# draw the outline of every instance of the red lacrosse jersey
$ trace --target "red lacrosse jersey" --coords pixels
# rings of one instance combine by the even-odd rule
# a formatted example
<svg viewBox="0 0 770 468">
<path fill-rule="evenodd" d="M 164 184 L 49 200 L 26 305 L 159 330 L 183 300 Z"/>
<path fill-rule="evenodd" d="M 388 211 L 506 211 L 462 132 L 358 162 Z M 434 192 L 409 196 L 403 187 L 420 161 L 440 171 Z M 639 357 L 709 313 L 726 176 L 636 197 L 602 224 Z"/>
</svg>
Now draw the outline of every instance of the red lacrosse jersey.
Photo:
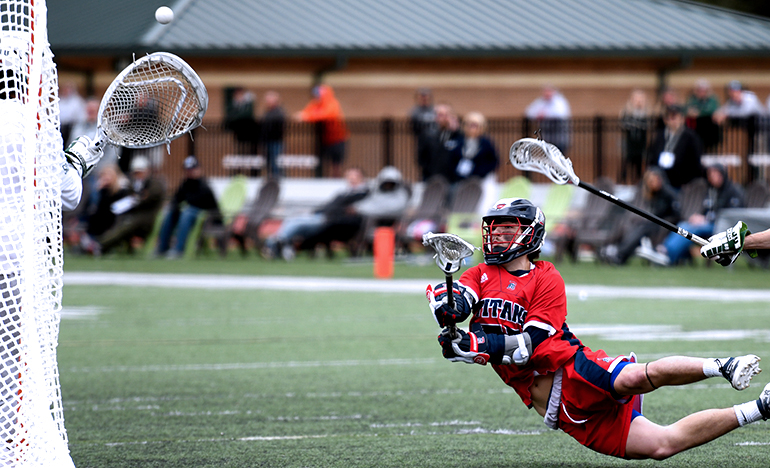
<svg viewBox="0 0 770 468">
<path fill-rule="evenodd" d="M 500 327 L 499 333 L 508 334 L 524 331 L 532 327 L 547 331 L 549 337 L 536 346 L 527 365 L 520 367 L 513 365 L 496 365 L 492 366 L 504 382 L 513 388 L 528 407 L 532 405 L 529 389 L 535 376 L 555 371 L 573 356 L 582 344 L 570 331 L 566 323 L 567 307 L 564 281 L 552 263 L 538 260 L 529 272 L 520 276 L 514 275 L 501 266 L 480 264 L 465 271 L 458 282 L 470 290 L 477 300 L 471 322 L 485 325 L 485 330 Z"/>
</svg>

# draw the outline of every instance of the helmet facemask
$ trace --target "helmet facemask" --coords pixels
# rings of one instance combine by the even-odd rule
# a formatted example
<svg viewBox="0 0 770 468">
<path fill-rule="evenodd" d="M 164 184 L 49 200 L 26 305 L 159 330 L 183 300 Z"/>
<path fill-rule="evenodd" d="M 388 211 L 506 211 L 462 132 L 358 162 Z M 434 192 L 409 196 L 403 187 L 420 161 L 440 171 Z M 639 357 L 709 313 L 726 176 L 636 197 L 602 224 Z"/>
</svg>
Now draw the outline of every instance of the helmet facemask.
<svg viewBox="0 0 770 468">
<path fill-rule="evenodd" d="M 496 217 L 482 224 L 482 240 L 483 252 L 486 254 L 501 255 L 506 257 L 512 254 L 511 261 L 522 254 L 516 255 L 516 253 L 525 249 L 532 245 L 534 234 L 534 222 L 526 219 L 505 217 Z"/>
</svg>

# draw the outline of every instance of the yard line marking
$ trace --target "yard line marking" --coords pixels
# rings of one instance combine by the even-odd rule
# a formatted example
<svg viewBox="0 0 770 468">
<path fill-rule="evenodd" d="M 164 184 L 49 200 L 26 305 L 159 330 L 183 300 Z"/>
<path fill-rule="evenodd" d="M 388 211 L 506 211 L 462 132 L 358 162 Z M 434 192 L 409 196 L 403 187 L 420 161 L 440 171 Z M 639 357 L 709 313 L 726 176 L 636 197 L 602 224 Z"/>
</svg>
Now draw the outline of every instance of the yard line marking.
<svg viewBox="0 0 770 468">
<path fill-rule="evenodd" d="M 302 285 L 303 290 L 326 292 L 350 292 L 419 294 L 423 296 L 427 284 L 434 283 L 436 279 L 416 279 L 382 280 L 354 278 L 255 276 L 235 275 L 197 275 L 112 272 L 65 272 L 63 279 L 65 285 L 105 285 L 139 287 L 155 287 L 188 289 L 245 290 L 296 290 L 298 284 Z M 689 287 L 633 287 L 590 285 L 566 285 L 566 295 L 583 299 L 668 299 L 741 302 L 770 302 L 770 290 L 736 289 L 720 289 Z"/>
<path fill-rule="evenodd" d="M 740 446 L 763 446 L 770 445 L 770 442 L 765 442 L 745 441 L 747 442 L 742 442 L 736 443 L 733 445 Z"/>
<path fill-rule="evenodd" d="M 165 365 L 123 366 L 83 367 L 73 367 L 68 370 L 74 373 L 100 373 L 123 372 L 159 372 L 182 371 L 212 371 L 290 368 L 325 367 L 385 366 L 396 365 L 419 365 L 434 364 L 438 362 L 438 358 L 416 358 L 414 359 L 391 359 L 369 360 L 325 361 L 297 361 L 275 362 L 233 363 L 209 364 Z"/>
</svg>

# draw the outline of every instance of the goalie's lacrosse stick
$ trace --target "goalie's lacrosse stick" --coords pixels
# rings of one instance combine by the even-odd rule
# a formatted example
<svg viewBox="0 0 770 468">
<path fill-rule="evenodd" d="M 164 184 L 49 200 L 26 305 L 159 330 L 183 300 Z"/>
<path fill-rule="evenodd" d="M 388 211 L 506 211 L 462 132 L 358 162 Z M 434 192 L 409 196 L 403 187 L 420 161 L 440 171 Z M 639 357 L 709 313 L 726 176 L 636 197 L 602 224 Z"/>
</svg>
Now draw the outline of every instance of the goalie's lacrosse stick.
<svg viewBox="0 0 770 468">
<path fill-rule="evenodd" d="M 573 169 L 571 160 L 565 157 L 557 147 L 540 139 L 524 138 L 515 142 L 511 147 L 509 158 L 514 167 L 523 171 L 533 171 L 543 174 L 557 184 L 562 184 L 570 183 L 638 215 L 686 238 L 702 246 L 706 244 L 706 240 L 653 214 L 638 208 L 623 201 L 612 194 L 581 181 L 575 173 Z"/>
<path fill-rule="evenodd" d="M 475 248 L 473 245 L 456 235 L 448 233 L 435 233 L 429 232 L 423 235 L 423 245 L 431 247 L 436 253 L 434 256 L 437 266 L 444 272 L 447 290 L 447 305 L 452 308 L 456 307 L 453 295 L 453 274 L 459 271 L 463 260 L 473 255 Z M 449 326 L 450 338 L 456 337 L 456 325 Z"/>
<path fill-rule="evenodd" d="M 97 131 L 91 146 L 96 149 L 101 148 L 106 142 L 128 148 L 148 148 L 164 143 L 168 146 L 172 140 L 192 130 L 200 125 L 208 105 L 208 96 L 205 86 L 193 69 L 179 57 L 165 52 L 156 52 L 137 59 L 122 71 L 112 82 L 102 98 L 98 116 Z"/>
</svg>

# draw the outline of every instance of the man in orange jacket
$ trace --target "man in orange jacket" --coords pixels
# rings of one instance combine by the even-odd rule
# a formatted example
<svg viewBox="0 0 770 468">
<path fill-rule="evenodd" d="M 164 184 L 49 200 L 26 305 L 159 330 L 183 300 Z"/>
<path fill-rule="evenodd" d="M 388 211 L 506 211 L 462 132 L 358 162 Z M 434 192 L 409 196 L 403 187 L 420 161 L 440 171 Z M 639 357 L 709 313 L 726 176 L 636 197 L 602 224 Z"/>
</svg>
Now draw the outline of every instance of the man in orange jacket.
<svg viewBox="0 0 770 468">
<path fill-rule="evenodd" d="M 332 164 L 332 177 L 340 177 L 342 164 L 345 157 L 345 144 L 348 138 L 349 134 L 339 102 L 330 86 L 322 84 L 314 87 L 312 91 L 313 98 L 302 111 L 296 112 L 295 117 L 298 121 L 309 122 L 324 122 L 322 141 L 321 158 L 330 160 Z"/>
</svg>

